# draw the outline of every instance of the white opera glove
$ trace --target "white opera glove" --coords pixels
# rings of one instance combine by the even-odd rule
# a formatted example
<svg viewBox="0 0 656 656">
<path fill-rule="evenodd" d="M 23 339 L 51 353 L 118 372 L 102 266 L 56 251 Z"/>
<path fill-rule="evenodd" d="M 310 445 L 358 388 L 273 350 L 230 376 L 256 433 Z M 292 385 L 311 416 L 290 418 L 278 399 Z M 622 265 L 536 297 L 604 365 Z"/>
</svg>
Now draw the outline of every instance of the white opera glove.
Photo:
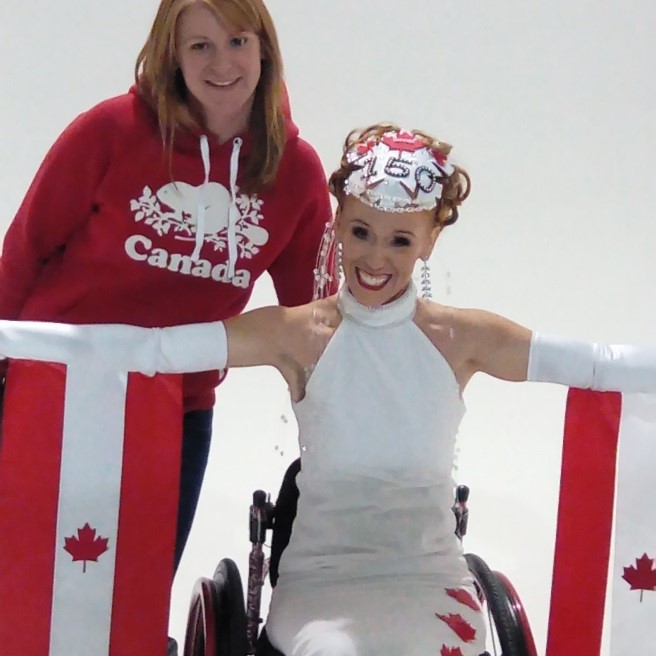
<svg viewBox="0 0 656 656">
<path fill-rule="evenodd" d="M 80 326 L 91 346 L 94 355 L 101 358 L 107 366 L 125 371 L 136 371 L 149 375 L 157 373 L 188 373 L 225 368 L 227 360 L 227 336 L 223 322 L 213 322 L 181 325 L 162 328 L 144 328 L 119 324 L 108 324 L 100 326 Z"/>
<path fill-rule="evenodd" d="M 6 357 L 72 364 L 100 364 L 105 367 L 122 371 L 135 371 L 150 375 L 157 373 L 185 373 L 225 368 L 227 360 L 227 337 L 223 322 L 192 324 L 162 328 L 145 328 L 120 324 L 74 325 L 44 322 L 0 321 L 0 354 Z"/>
<path fill-rule="evenodd" d="M 204 371 L 225 368 L 227 364 L 228 350 L 228 344 L 226 331 L 224 323 L 220 321 L 216 322 L 193 324 L 156 329 L 159 335 L 157 354 L 156 371 L 163 373 L 179 373 Z"/>
<path fill-rule="evenodd" d="M 81 362 L 91 357 L 91 349 L 89 343 L 83 339 L 79 331 L 81 327 L 67 324 L 44 322 L 0 320 L 0 357 L 64 363 Z"/>
<path fill-rule="evenodd" d="M 585 342 L 542 333 L 534 332 L 531 339 L 527 376 L 528 381 L 559 383 L 572 387 L 602 391 L 613 391 L 629 393 L 650 392 L 656 391 L 656 348 L 642 347 L 627 345 L 610 345 Z"/>
</svg>

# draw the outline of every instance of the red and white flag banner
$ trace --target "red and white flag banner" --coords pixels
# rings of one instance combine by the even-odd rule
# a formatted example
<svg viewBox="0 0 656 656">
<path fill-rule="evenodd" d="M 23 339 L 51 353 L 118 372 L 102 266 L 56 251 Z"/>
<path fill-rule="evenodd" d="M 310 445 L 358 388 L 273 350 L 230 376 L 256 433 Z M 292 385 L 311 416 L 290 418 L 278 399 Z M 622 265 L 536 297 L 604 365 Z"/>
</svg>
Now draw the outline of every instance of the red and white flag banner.
<svg viewBox="0 0 656 656">
<path fill-rule="evenodd" d="M 0 458 L 0 653 L 27 656 L 124 656 L 165 653 L 177 514 L 181 436 L 181 381 L 178 375 L 145 376 L 92 366 L 13 361 L 7 379 Z"/>
<path fill-rule="evenodd" d="M 654 476 L 656 469 L 656 395 L 603 393 L 571 389 L 568 396 L 565 424 L 558 521 L 547 648 L 547 656 L 600 656 L 603 634 L 611 656 L 624 656 L 656 653 L 656 503 L 653 496 Z"/>
</svg>

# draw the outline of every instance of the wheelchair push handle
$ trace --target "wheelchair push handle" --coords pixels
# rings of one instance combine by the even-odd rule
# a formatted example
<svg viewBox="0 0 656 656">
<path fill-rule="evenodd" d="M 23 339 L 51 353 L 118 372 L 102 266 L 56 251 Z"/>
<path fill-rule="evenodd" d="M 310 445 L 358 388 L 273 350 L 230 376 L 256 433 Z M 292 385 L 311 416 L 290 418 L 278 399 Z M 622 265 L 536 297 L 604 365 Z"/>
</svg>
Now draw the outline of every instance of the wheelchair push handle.
<svg viewBox="0 0 656 656">
<path fill-rule="evenodd" d="M 458 485 L 456 489 L 456 495 L 455 495 L 457 503 L 467 503 L 470 491 L 469 487 L 466 485 Z"/>
<path fill-rule="evenodd" d="M 253 494 L 253 503 L 250 507 L 249 512 L 249 516 L 250 540 L 252 544 L 261 544 L 265 542 L 266 536 L 266 530 L 272 527 L 272 523 L 274 506 L 270 500 L 270 496 L 262 490 L 256 490 Z"/>
<path fill-rule="evenodd" d="M 468 486 L 464 485 L 460 485 L 456 487 L 454 504 L 452 507 L 456 522 L 455 534 L 461 540 L 467 532 L 468 518 L 468 510 L 467 503 L 470 491 Z"/>
</svg>

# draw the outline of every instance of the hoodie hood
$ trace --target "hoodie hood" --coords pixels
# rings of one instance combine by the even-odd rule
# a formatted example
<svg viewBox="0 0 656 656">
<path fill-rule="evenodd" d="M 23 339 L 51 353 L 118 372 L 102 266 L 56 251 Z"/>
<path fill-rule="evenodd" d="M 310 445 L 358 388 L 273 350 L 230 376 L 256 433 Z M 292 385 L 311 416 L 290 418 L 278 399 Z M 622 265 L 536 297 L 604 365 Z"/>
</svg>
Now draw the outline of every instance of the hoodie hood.
<svg viewBox="0 0 656 656">
<path fill-rule="evenodd" d="M 227 274 L 230 279 L 234 276 L 237 257 L 237 244 L 236 229 L 239 212 L 237 204 L 237 180 L 243 160 L 252 150 L 252 137 L 249 131 L 239 134 L 220 144 L 205 130 L 178 129 L 174 137 L 173 147 L 176 152 L 197 153 L 203 164 L 203 180 L 199 189 L 196 216 L 196 231 L 194 249 L 191 257 L 194 262 L 199 261 L 205 233 L 206 203 L 207 191 L 212 171 L 212 162 L 228 160 L 229 164 L 229 183 L 230 201 L 227 230 L 228 260 L 228 270 Z M 291 116 L 291 110 L 286 85 L 283 86 L 282 108 L 285 121 L 286 143 L 298 137 L 299 131 Z M 136 86 L 132 85 L 129 92 L 147 106 L 158 128 L 157 118 L 154 112 L 142 97 Z"/>
</svg>

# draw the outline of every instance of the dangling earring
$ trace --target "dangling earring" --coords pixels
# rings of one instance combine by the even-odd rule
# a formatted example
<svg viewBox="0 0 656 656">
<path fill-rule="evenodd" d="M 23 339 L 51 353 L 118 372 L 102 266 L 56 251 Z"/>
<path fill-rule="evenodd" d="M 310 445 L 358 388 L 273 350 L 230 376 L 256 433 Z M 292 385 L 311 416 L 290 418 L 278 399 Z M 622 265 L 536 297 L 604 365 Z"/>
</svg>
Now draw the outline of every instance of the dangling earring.
<svg viewBox="0 0 656 656">
<path fill-rule="evenodd" d="M 321 244 L 318 252 L 314 272 L 313 300 L 325 298 L 330 290 L 333 277 L 337 275 L 335 258 L 336 258 L 335 234 L 333 229 L 332 222 L 327 222 L 321 241 Z"/>
<path fill-rule="evenodd" d="M 342 260 L 342 243 L 337 241 L 336 246 L 336 252 L 335 256 L 336 260 L 336 267 L 337 271 L 336 271 L 338 279 L 338 283 L 341 287 L 341 283 L 344 277 L 343 265 Z"/>
<path fill-rule="evenodd" d="M 427 299 L 431 299 L 432 297 L 431 285 L 430 268 L 428 262 L 428 258 L 422 258 L 421 274 L 421 294 L 422 298 Z"/>
</svg>

